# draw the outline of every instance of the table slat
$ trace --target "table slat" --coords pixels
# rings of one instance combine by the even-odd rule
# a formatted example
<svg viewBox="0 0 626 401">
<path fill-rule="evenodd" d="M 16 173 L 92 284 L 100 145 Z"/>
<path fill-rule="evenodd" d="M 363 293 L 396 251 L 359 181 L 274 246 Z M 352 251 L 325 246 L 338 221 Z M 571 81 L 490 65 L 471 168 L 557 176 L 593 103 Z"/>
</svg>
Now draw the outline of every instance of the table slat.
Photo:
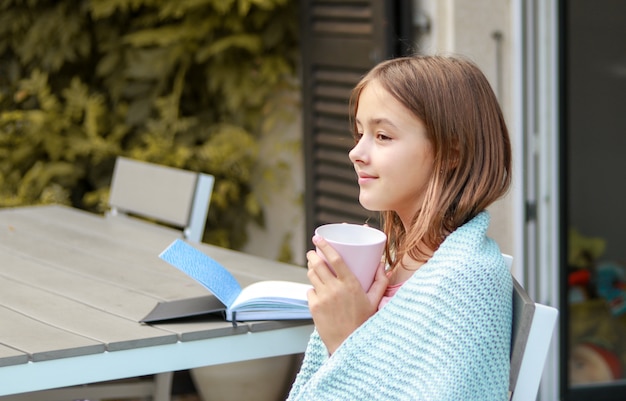
<svg viewBox="0 0 626 401">
<path fill-rule="evenodd" d="M 86 276 L 106 281 L 120 287 L 147 294 L 161 300 L 179 299 L 183 297 L 206 295 L 206 289 L 190 278 L 157 257 L 162 249 L 156 248 L 151 252 L 142 251 L 144 255 L 150 255 L 148 260 L 130 262 L 121 255 L 133 246 L 132 237 L 118 243 L 116 250 L 103 253 L 96 248 L 106 240 L 90 237 L 86 234 L 81 234 L 91 246 L 72 246 L 62 240 L 67 233 L 53 227 L 41 226 L 41 222 L 13 220 L 11 231 L 0 230 L 0 247 L 6 248 L 6 252 L 69 272 L 78 276 Z M 31 233 L 48 233 L 38 235 Z"/>
<path fill-rule="evenodd" d="M 143 223 L 143 230 L 138 230 L 124 235 L 121 229 L 133 224 L 122 220 L 112 219 L 104 219 L 96 215 L 82 214 L 77 215 L 85 217 L 84 223 L 76 222 L 72 225 L 67 221 L 58 217 L 47 219 L 37 214 L 27 214 L 18 209 L 13 213 L 3 214 L 1 219 L 11 226 L 8 234 L 30 238 L 38 243 L 48 243 L 53 244 L 65 251 L 69 250 L 94 255 L 110 262 L 119 262 L 138 270 L 151 271 L 160 251 L 169 245 L 178 235 L 176 231 L 171 230 L 169 235 L 165 235 L 153 224 Z M 150 248 L 142 247 L 137 244 L 156 234 L 157 241 Z M 100 224 L 87 229 L 94 218 L 99 219 Z M 159 273 L 167 276 L 171 272 L 162 268 Z M 55 212 L 64 208 L 47 211 L 53 216 Z M 33 210 L 42 210 L 37 207 Z M 4 230 L 0 230 L 1 236 Z M 37 251 L 33 249 L 28 251 Z"/>
<path fill-rule="evenodd" d="M 29 359 L 28 354 L 10 347 L 5 346 L 0 343 L 0 367 L 5 366 L 15 365 L 27 363 Z"/>
<path fill-rule="evenodd" d="M 240 324 L 234 325 L 230 322 L 225 321 L 221 318 L 214 316 L 199 316 L 199 317 L 175 320 L 159 323 L 152 324 L 152 326 L 177 333 L 181 341 L 186 342 L 220 337 L 238 334 L 245 334 L 251 330 L 246 324 Z"/>
<path fill-rule="evenodd" d="M 105 344 L 108 351 L 173 343 L 178 340 L 176 334 L 172 333 L 116 316 L 50 292 L 39 289 L 4 277 L 0 277 L 0 287 L 2 291 L 0 295 L 1 304 L 34 320 Z M 63 357 L 64 355 L 55 353 L 55 357 Z M 53 348 L 61 348 L 51 343 Z M 1 341 L 6 344 L 13 344 Z"/>
<path fill-rule="evenodd" d="M 105 218 L 101 215 L 74 208 L 58 205 L 43 207 L 39 206 L 18 208 L 12 210 L 13 215 L 29 219 L 34 219 L 55 226 L 60 226 L 92 236 L 96 236 L 100 238 L 133 238 L 133 247 L 147 250 L 164 247 L 175 238 L 183 238 L 180 230 L 156 224 L 149 221 L 137 219 L 123 215 L 113 216 Z"/>
<path fill-rule="evenodd" d="M 105 347 L 102 343 L 43 323 L 0 305 L 0 322 L 11 322 L 11 324 L 0 324 L 0 343 L 9 344 L 13 347 L 30 355 L 30 359 L 34 362 L 67 357 L 101 353 L 105 351 Z"/>
<path fill-rule="evenodd" d="M 64 296 L 98 309 L 105 310 L 111 313 L 133 321 L 138 321 L 152 309 L 157 301 L 155 297 L 88 276 L 78 275 L 46 264 L 38 263 L 37 261 L 6 253 L 0 253 L 0 264 L 5 264 L 13 268 L 0 271 L 0 275 L 56 294 Z M 72 283 L 71 287 L 66 286 L 68 282 Z"/>
</svg>

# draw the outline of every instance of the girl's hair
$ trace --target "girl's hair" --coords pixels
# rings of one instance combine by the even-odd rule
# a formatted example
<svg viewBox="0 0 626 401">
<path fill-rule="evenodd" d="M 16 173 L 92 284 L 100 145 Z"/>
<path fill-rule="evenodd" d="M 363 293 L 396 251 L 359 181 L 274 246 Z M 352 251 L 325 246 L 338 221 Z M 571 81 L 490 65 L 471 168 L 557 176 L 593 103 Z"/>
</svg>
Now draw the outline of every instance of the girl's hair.
<svg viewBox="0 0 626 401">
<path fill-rule="evenodd" d="M 415 260 L 425 261 L 440 245 L 448 234 L 474 217 L 507 192 L 511 181 L 511 146 L 507 128 L 495 94 L 485 76 L 473 62 L 459 57 L 435 56 L 414 56 L 393 59 L 381 63 L 372 69 L 353 89 L 350 100 L 350 115 L 352 129 L 356 132 L 355 118 L 361 91 L 369 82 L 376 81 L 424 123 L 434 154 L 434 173 L 429 182 L 425 198 L 410 226 L 405 229 L 398 215 L 392 211 L 382 211 L 383 227 L 389 238 L 386 253 L 389 264 L 395 267 L 407 253 Z"/>
</svg>

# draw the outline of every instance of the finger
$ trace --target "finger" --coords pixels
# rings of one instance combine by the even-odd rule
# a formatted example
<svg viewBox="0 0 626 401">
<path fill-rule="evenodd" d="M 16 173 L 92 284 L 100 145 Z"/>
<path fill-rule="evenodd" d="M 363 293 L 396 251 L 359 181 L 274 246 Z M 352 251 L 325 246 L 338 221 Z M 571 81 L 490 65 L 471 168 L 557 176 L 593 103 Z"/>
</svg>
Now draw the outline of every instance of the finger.
<svg viewBox="0 0 626 401">
<path fill-rule="evenodd" d="M 385 265 L 382 261 L 378 267 L 375 276 L 374 281 L 370 287 L 368 291 L 368 296 L 372 296 L 374 298 L 380 299 L 384 293 L 387 288 L 389 283 L 389 279 L 386 274 L 385 269 Z"/>
<path fill-rule="evenodd" d="M 320 276 L 315 269 L 312 269 L 307 272 L 307 277 L 309 281 L 314 288 L 319 289 L 327 283 L 320 277 Z"/>
<path fill-rule="evenodd" d="M 326 262 L 328 266 L 333 270 L 331 271 L 329 270 L 330 273 L 339 278 L 344 278 L 347 274 L 351 274 L 345 263 L 343 259 L 335 249 L 322 237 L 317 235 L 313 237 L 313 243 L 321 253 Z"/>
<path fill-rule="evenodd" d="M 310 288 L 312 289 L 307 290 L 307 298 L 308 304 L 309 306 L 314 305 L 317 301 L 318 297 L 315 289 L 314 288 Z"/>
<path fill-rule="evenodd" d="M 308 268 L 312 268 L 318 259 L 320 259 L 320 257 L 317 253 L 317 252 L 313 250 L 310 250 L 306 252 L 307 266 Z"/>
<path fill-rule="evenodd" d="M 308 267 L 308 271 L 307 275 L 309 279 L 314 286 L 327 285 L 333 280 L 337 280 L 334 272 L 319 254 L 315 251 L 307 252 Z"/>
<path fill-rule="evenodd" d="M 315 251 L 308 251 L 306 255 L 307 259 L 307 276 L 309 280 L 314 287 L 316 286 L 323 285 L 323 280 L 319 277 L 318 270 L 320 269 L 320 265 L 323 265 L 322 269 L 327 269 L 323 261 L 316 253 Z"/>
</svg>

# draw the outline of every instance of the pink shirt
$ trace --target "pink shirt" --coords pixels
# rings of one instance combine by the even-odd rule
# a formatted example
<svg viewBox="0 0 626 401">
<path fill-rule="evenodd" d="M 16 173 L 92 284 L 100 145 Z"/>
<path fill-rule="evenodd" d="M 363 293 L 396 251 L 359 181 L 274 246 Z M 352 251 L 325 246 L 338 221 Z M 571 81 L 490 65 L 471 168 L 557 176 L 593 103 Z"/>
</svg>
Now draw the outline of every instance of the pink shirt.
<svg viewBox="0 0 626 401">
<path fill-rule="evenodd" d="M 404 283 L 405 282 L 402 282 L 397 284 L 391 285 L 388 286 L 378 306 L 378 310 L 380 310 L 391 299 Z"/>
</svg>

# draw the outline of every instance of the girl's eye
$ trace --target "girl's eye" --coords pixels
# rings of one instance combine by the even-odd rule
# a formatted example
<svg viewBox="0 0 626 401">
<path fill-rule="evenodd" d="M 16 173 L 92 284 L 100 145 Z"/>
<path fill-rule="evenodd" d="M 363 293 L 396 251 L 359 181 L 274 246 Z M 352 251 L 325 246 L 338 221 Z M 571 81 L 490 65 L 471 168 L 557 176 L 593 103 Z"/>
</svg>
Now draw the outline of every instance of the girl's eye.
<svg viewBox="0 0 626 401">
<path fill-rule="evenodd" d="M 387 141 L 392 139 L 388 136 L 382 133 L 378 133 L 377 135 L 377 139 L 381 141 Z"/>
<path fill-rule="evenodd" d="M 356 144 L 357 143 L 358 143 L 362 137 L 363 135 L 363 133 L 358 132 L 354 132 L 353 134 L 353 138 Z"/>
</svg>

